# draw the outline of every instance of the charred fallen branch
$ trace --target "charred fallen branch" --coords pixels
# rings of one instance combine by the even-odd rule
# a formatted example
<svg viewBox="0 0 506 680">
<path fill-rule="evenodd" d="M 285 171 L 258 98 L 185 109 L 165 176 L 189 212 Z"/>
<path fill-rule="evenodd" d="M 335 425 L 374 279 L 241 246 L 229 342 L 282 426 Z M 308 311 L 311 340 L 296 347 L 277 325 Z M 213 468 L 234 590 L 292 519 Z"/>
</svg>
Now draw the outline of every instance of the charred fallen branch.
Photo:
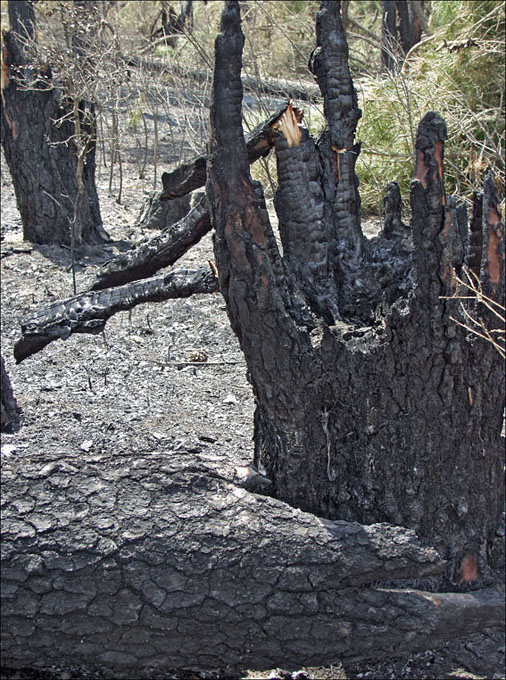
<svg viewBox="0 0 506 680">
<path fill-rule="evenodd" d="M 178 166 L 174 171 L 162 173 L 163 190 L 161 194 L 161 199 L 170 199 L 182 196 L 204 186 L 206 181 L 207 154 L 201 154 L 184 165 Z M 284 105 L 245 137 L 249 164 L 253 163 L 260 158 L 267 155 L 273 146 L 276 127 L 279 120 L 287 109 L 288 105 Z"/>
<path fill-rule="evenodd" d="M 330 663 L 338 657 L 371 657 L 430 647 L 448 638 L 502 625 L 505 611 L 500 593 L 491 589 L 472 593 L 433 593 L 381 586 L 393 579 L 413 579 L 440 573 L 446 566 L 434 549 L 421 544 L 412 530 L 385 524 L 366 525 L 321 519 L 268 497 L 253 495 L 235 484 L 232 472 L 196 462 L 191 454 L 136 454 L 135 467 L 127 457 L 82 453 L 75 459 L 38 460 L 36 456 L 8 459 L 2 475 L 3 524 L 2 573 L 2 659 L 8 666 L 35 666 L 56 663 L 114 666 L 114 677 L 138 677 L 143 665 L 164 669 L 238 669 Z"/>
<path fill-rule="evenodd" d="M 21 326 L 22 336 L 15 344 L 14 355 L 18 363 L 42 349 L 51 342 L 58 339 L 66 340 L 72 333 L 98 333 L 102 331 L 108 319 L 117 312 L 126 310 L 146 302 L 158 302 L 169 299 L 185 297 L 195 294 L 216 292 L 219 288 L 218 281 L 210 266 L 194 270 L 173 270 L 164 276 L 150 278 L 96 292 L 85 292 L 66 300 L 54 302 L 39 309 L 34 316 L 24 321 Z"/>
<path fill-rule="evenodd" d="M 161 269 L 175 263 L 188 249 L 199 241 L 212 228 L 205 196 L 202 196 L 196 204 L 185 217 L 147 242 L 134 249 L 118 255 L 101 267 L 95 281 L 91 286 L 91 290 L 98 290 L 124 284 L 151 276 Z"/>
</svg>

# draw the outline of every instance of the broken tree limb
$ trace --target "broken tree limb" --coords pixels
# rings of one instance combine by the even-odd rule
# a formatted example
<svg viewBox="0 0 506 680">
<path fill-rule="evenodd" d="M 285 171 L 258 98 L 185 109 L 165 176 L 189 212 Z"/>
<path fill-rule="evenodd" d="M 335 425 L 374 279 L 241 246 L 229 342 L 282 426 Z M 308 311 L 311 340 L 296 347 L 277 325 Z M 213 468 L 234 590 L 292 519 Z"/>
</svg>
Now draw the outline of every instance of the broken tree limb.
<svg viewBox="0 0 506 680">
<path fill-rule="evenodd" d="M 188 249 L 199 241 L 211 228 L 211 224 L 205 194 L 200 199 L 185 217 L 147 242 L 125 253 L 121 253 L 102 266 L 90 290 L 99 290 L 124 284 L 151 276 L 161 269 L 175 263 Z"/>
<path fill-rule="evenodd" d="M 137 677 L 144 666 L 156 667 L 162 675 L 169 669 L 238 669 L 330 663 L 339 657 L 372 657 L 434 646 L 452 637 L 503 625 L 504 609 L 500 592 L 489 590 L 466 593 L 434 593 L 380 586 L 394 579 L 412 579 L 441 572 L 445 564 L 433 548 L 422 545 L 412 530 L 385 524 L 365 526 L 352 522 L 322 520 L 269 497 L 255 495 L 236 485 L 230 468 L 220 469 L 184 453 L 137 455 L 134 466 L 130 457 L 80 453 L 76 458 L 41 459 L 27 455 L 7 459 L 2 474 L 3 523 L 2 566 L 2 656 L 5 665 L 37 667 L 54 663 L 97 664 L 114 669 L 113 677 Z"/>
<path fill-rule="evenodd" d="M 90 290 L 97 290 L 123 284 L 153 275 L 162 268 L 174 264 L 188 249 L 199 241 L 211 228 L 211 222 L 207 207 L 206 197 L 202 196 L 186 216 L 146 243 L 125 253 L 121 253 L 103 266 Z M 164 184 L 164 191 L 154 201 L 159 211 L 168 195 L 166 187 L 170 187 L 170 198 L 181 197 L 205 184 L 207 156 L 203 154 L 187 164 L 178 167 L 171 173 L 164 173 L 162 180 Z M 277 123 L 289 106 L 285 105 L 256 128 L 247 137 L 248 161 L 252 163 L 270 150 L 273 144 Z M 298 117 L 302 119 L 302 111 L 292 106 Z"/>
<path fill-rule="evenodd" d="M 163 190 L 160 199 L 171 199 L 182 196 L 205 185 L 206 181 L 207 154 L 202 154 L 172 171 L 163 173 L 162 178 Z M 286 104 L 246 135 L 246 142 L 249 164 L 268 154 L 274 143 L 276 124 L 287 109 L 289 104 Z"/>
<path fill-rule="evenodd" d="M 66 300 L 54 302 L 39 309 L 34 316 L 27 319 L 22 323 L 22 336 L 15 344 L 14 355 L 18 363 L 39 351 L 52 341 L 59 339 L 66 340 L 72 333 L 98 333 L 102 331 L 108 319 L 117 312 L 126 310 L 146 302 L 157 302 L 174 298 L 187 297 L 194 294 L 216 292 L 219 288 L 218 281 L 210 266 L 194 270 L 173 270 L 165 275 L 133 282 L 126 285 L 94 292 L 85 292 Z"/>
</svg>

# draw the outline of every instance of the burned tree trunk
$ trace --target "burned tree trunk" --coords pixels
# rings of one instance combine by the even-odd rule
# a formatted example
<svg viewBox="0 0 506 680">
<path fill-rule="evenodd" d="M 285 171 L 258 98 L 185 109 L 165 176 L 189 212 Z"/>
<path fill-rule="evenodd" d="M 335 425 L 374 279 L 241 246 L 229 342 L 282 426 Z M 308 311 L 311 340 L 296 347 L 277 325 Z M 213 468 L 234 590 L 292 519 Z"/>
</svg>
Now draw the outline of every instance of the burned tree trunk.
<svg viewBox="0 0 506 680">
<path fill-rule="evenodd" d="M 457 311 L 446 298 L 455 292 L 455 269 L 464 262 L 462 212 L 445 198 L 443 186 L 443 148 L 446 131 L 444 121 L 434 112 L 424 116 L 417 133 L 415 175 L 412 186 L 412 246 L 399 233 L 400 224 L 390 221 L 381 237 L 366 242 L 360 230 L 354 161 L 358 151 L 352 139 L 359 112 L 347 64 L 347 48 L 337 2 L 323 1 L 317 20 L 317 45 L 311 65 L 323 93 L 328 128 L 316 144 L 292 115 L 280 129 L 275 144 L 278 163 L 279 193 L 277 201 L 283 256 L 278 251 L 258 185 L 251 181 L 241 126 L 241 59 L 243 39 L 237 2 L 227 2 L 217 40 L 207 190 L 216 232 L 214 253 L 231 324 L 239 338 L 257 402 L 255 418 L 255 465 L 264 467 L 278 499 L 321 516 L 365 523 L 383 521 L 413 528 L 428 543 L 436 546 L 448 561 L 444 581 L 456 587 L 487 580 L 490 548 L 502 510 L 504 374 L 500 357 L 489 343 L 473 338 L 451 318 Z M 504 231 L 491 178 L 485 184 L 481 278 L 496 302 L 504 302 Z"/>
<path fill-rule="evenodd" d="M 381 59 L 384 70 L 395 71 L 400 60 L 400 65 L 411 48 L 421 40 L 422 22 L 427 32 L 428 30 L 423 11 L 423 2 L 408 2 L 404 0 L 382 0 L 382 40 Z"/>
<path fill-rule="evenodd" d="M 476 593 L 431 593 L 410 589 L 393 590 L 384 584 L 392 579 L 412 579 L 442 572 L 445 565 L 434 549 L 422 546 L 412 530 L 380 524 L 364 527 L 354 523 L 327 521 L 294 509 L 274 499 L 248 493 L 234 483 L 232 471 L 196 463 L 193 454 L 138 454 L 136 459 L 81 453 L 74 459 L 39 460 L 39 455 L 8 458 L 2 469 L 2 658 L 4 665 L 33 667 L 56 664 L 112 666 L 111 678 L 142 677 L 143 666 L 155 667 L 164 678 L 170 669 L 239 669 L 331 663 L 338 657 L 371 657 L 429 647 L 446 639 L 502 624 L 505 615 L 500 592 L 491 589 Z"/>
<path fill-rule="evenodd" d="M 70 114 L 73 106 L 61 103 L 49 66 L 39 70 L 30 64 L 28 43 L 34 43 L 35 23 L 32 3 L 28 2 L 9 2 L 9 16 L 11 30 L 3 34 L 2 89 L 2 108 L 1 121 L 2 143 L 7 163 L 11 174 L 23 225 L 23 239 L 38 243 L 54 243 L 70 245 L 78 198 L 78 185 L 76 174 L 78 160 L 74 141 L 75 127 Z M 108 237 L 103 230 L 95 181 L 95 138 L 93 105 L 80 101 L 78 114 L 82 116 L 81 125 L 88 139 L 82 174 L 83 194 L 80 200 L 79 221 L 80 228 L 76 234 L 77 243 L 101 243 Z"/>
</svg>

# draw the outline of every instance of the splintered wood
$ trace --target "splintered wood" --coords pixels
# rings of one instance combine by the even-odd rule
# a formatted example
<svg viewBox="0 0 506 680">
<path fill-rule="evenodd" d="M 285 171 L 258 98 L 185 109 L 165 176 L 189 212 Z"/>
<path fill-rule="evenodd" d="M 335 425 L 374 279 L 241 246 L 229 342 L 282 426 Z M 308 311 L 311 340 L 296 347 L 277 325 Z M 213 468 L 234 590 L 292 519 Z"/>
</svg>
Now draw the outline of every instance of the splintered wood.
<svg viewBox="0 0 506 680">
<path fill-rule="evenodd" d="M 302 132 L 299 124 L 302 120 L 303 114 L 302 110 L 293 106 L 293 102 L 291 100 L 285 112 L 280 117 L 273 127 L 279 130 L 285 138 L 290 148 L 300 146 L 302 136 Z"/>
</svg>

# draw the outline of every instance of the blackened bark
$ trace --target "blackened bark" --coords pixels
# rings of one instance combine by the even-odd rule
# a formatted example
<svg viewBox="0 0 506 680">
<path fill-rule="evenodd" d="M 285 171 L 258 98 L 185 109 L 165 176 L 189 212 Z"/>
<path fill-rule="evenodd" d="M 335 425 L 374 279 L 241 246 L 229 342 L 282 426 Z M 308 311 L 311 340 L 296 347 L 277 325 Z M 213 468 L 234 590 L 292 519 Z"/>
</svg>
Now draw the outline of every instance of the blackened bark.
<svg viewBox="0 0 506 680">
<path fill-rule="evenodd" d="M 402 200 L 399 185 L 395 182 L 391 182 L 387 187 L 384 200 L 385 216 L 383 230 L 383 234 L 384 238 L 389 239 L 407 235 L 407 226 L 403 223 L 401 214 L 402 210 Z"/>
<path fill-rule="evenodd" d="M 11 174 L 23 225 L 23 239 L 38 243 L 70 244 L 78 192 L 76 176 L 77 156 L 73 138 L 75 133 L 74 124 L 69 118 L 73 106 L 61 103 L 51 75 L 50 66 L 38 71 L 28 63 L 27 49 L 13 28 L 2 36 L 5 51 L 2 69 L 6 76 L 2 84 L 2 108 L 1 121 L 2 143 L 7 163 Z M 108 237 L 103 230 L 95 181 L 95 138 L 93 105 L 81 101 L 79 108 L 84 117 L 81 124 L 89 140 L 83 166 L 84 195 L 81 202 L 80 221 L 81 228 L 77 234 L 77 243 L 101 243 Z M 33 38 L 34 28 L 33 10 L 28 2 L 9 3 L 9 11 L 15 26 L 27 26 L 29 37 Z M 21 31 L 22 38 L 25 33 L 24 27 Z"/>
<path fill-rule="evenodd" d="M 397 68 L 411 48 L 420 41 L 422 29 L 421 17 L 427 31 L 427 24 L 424 20 L 423 9 L 423 3 L 408 2 L 404 0 L 382 0 L 382 42 L 381 57 L 383 70 L 393 71 Z"/>
<path fill-rule="evenodd" d="M 7 8 L 8 12 L 9 23 L 10 29 L 15 36 L 14 40 L 16 44 L 16 56 L 22 59 L 23 49 L 23 42 L 34 38 L 35 32 L 35 17 L 33 3 L 31 0 L 9 0 Z"/>
<path fill-rule="evenodd" d="M 329 262 L 327 266 L 334 270 L 334 278 L 339 289 L 351 271 L 355 270 L 361 254 L 363 239 L 360 223 L 360 197 L 358 191 L 358 179 L 355 173 L 355 166 L 361 145 L 354 142 L 355 130 L 362 113 L 358 106 L 357 96 L 351 77 L 348 61 L 348 47 L 340 16 L 340 2 L 322 2 L 316 21 L 316 47 L 310 60 L 309 67 L 317 81 L 324 99 L 324 112 L 328 127 L 317 142 L 322 167 L 320 185 L 324 198 L 323 211 Z"/>
<path fill-rule="evenodd" d="M 51 342 L 58 339 L 66 340 L 72 333 L 98 333 L 102 331 L 108 319 L 117 312 L 126 310 L 147 302 L 158 302 L 170 299 L 187 297 L 194 294 L 213 293 L 219 290 L 218 280 L 209 266 L 194 270 L 172 270 L 164 276 L 145 279 L 124 285 L 95 292 L 82 293 L 67 300 L 58 301 L 39 308 L 34 316 L 26 319 L 21 324 L 22 336 L 15 344 L 14 355 L 18 363 L 42 349 Z"/>
<path fill-rule="evenodd" d="M 417 13 L 415 12 L 414 3 L 403 0 L 396 0 L 396 5 L 399 21 L 399 43 L 405 56 L 413 46 L 420 41 L 421 35 L 421 28 Z"/>
<path fill-rule="evenodd" d="M 231 323 L 239 338 L 257 402 L 255 418 L 255 464 L 264 466 L 277 498 L 322 516 L 366 523 L 385 521 L 413 528 L 449 560 L 444 580 L 456 588 L 488 579 L 488 555 L 502 510 L 504 374 L 500 357 L 491 344 L 472 338 L 450 318 L 457 312 L 446 298 L 455 292 L 455 271 L 464 259 L 463 216 L 443 192 L 444 121 L 435 113 L 426 114 L 417 133 L 415 174 L 411 194 L 412 246 L 391 224 L 384 235 L 365 243 L 359 228 L 351 159 L 346 182 L 350 192 L 348 241 L 351 253 L 340 248 L 340 209 L 330 188 L 329 176 L 339 181 L 337 162 L 330 168 L 320 142 L 320 164 L 306 132 L 294 123 L 281 126 L 276 146 L 280 195 L 294 197 L 276 202 L 286 251 L 279 255 L 256 188 L 251 182 L 240 122 L 242 93 L 240 76 L 242 41 L 238 5 L 228 1 L 216 45 L 207 192 L 216 231 L 215 250 L 220 282 Z M 350 146 L 358 112 L 345 68 L 337 68 L 346 52 L 344 35 L 338 19 L 339 2 L 323 2 L 317 21 L 319 46 L 311 59 L 326 101 L 329 141 Z M 504 262 L 504 231 L 491 178 L 485 184 L 483 234 L 482 281 L 497 301 L 503 300 Z M 334 298 L 320 273 L 324 266 L 336 273 Z"/>
<path fill-rule="evenodd" d="M 206 181 L 207 154 L 201 154 L 185 164 L 179 166 L 171 172 L 162 173 L 162 180 L 163 190 L 160 196 L 161 200 L 177 198 L 204 186 Z M 279 120 L 287 108 L 286 104 L 267 119 L 261 123 L 247 135 L 246 140 L 249 162 L 252 163 L 268 154 L 274 145 L 274 131 Z"/>
<path fill-rule="evenodd" d="M 396 4 L 395 0 L 382 0 L 382 38 L 381 61 L 384 70 L 393 71 L 395 68 L 395 56 L 398 51 L 396 20 Z"/>
<path fill-rule="evenodd" d="M 211 230 L 211 224 L 205 196 L 202 196 L 186 216 L 147 242 L 134 249 L 118 255 L 102 266 L 91 289 L 98 290 L 124 284 L 151 276 L 160 269 L 171 265 Z"/>
<path fill-rule="evenodd" d="M 256 496 L 235 485 L 231 472 L 196 462 L 193 454 L 137 454 L 134 466 L 129 458 L 81 454 L 73 459 L 40 460 L 38 456 L 11 457 L 4 463 L 2 478 L 2 662 L 10 667 L 67 664 L 113 666 L 112 677 L 138 677 L 143 666 L 155 667 L 163 678 L 169 669 L 238 669 L 329 664 L 337 657 L 373 657 L 433 646 L 448 638 L 501 625 L 505 617 L 501 593 L 491 590 L 475 593 L 430 593 L 409 589 L 393 590 L 384 584 L 394 578 L 407 579 L 439 573 L 445 566 L 433 548 L 422 546 L 412 530 L 380 524 L 364 527 L 354 523 L 327 521 L 296 510 L 272 498 Z"/>
<path fill-rule="evenodd" d="M 482 227 L 483 215 L 483 192 L 473 192 L 473 207 L 472 216 L 470 224 L 469 242 L 469 246 L 466 258 L 466 263 L 472 272 L 479 277 L 480 273 L 483 241 L 483 231 Z"/>
<path fill-rule="evenodd" d="M 20 410 L 15 399 L 12 388 L 3 357 L 0 357 L 1 371 L 1 411 L 0 428 L 2 432 L 11 433 L 19 428 L 19 422 Z"/>
</svg>

